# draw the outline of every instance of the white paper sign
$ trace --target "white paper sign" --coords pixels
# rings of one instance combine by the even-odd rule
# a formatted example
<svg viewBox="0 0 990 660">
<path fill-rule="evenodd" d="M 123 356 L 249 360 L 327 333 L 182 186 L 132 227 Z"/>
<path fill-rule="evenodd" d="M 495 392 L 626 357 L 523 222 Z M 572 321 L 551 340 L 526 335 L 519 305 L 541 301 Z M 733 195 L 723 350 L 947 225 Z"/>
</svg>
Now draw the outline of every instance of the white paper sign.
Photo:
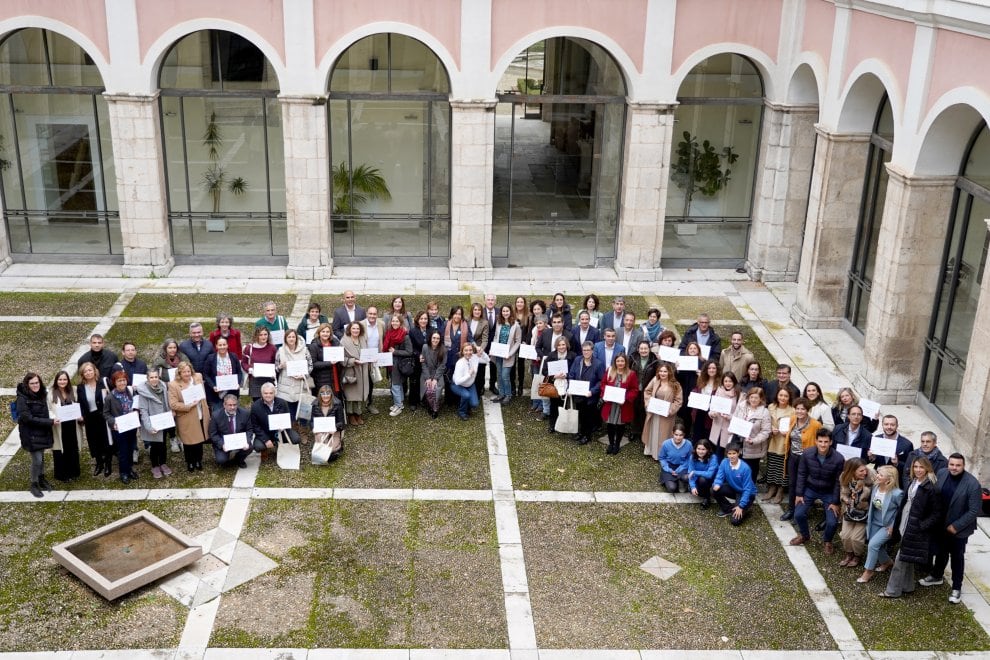
<svg viewBox="0 0 990 660">
<path fill-rule="evenodd" d="M 568 371 L 567 360 L 553 360 L 547 362 L 547 371 L 549 376 L 566 375 Z"/>
<path fill-rule="evenodd" d="M 659 348 L 659 359 L 665 362 L 676 364 L 680 355 L 679 351 L 674 347 L 660 345 Z"/>
<path fill-rule="evenodd" d="M 166 429 L 175 427 L 175 422 L 173 412 L 167 411 L 162 413 L 151 416 L 149 420 L 153 429 L 156 431 L 161 431 Z"/>
<path fill-rule="evenodd" d="M 307 329 L 305 333 L 306 340 L 307 345 L 311 343 L 315 337 L 317 329 L 316 328 L 312 329 Z"/>
<path fill-rule="evenodd" d="M 744 438 L 748 438 L 755 423 L 738 417 L 732 417 L 729 426 L 729 432 L 740 436 Z"/>
<path fill-rule="evenodd" d="M 722 397 L 712 395 L 710 403 L 710 411 L 727 415 L 732 414 L 732 399 L 727 397 Z"/>
<path fill-rule="evenodd" d="M 248 448 L 247 436 L 245 432 L 239 433 L 227 434 L 223 435 L 223 451 L 230 451 L 244 449 Z"/>
<path fill-rule="evenodd" d="M 891 440 L 881 437 L 873 437 L 870 448 L 870 452 L 876 456 L 893 457 L 896 455 L 896 440 Z"/>
<path fill-rule="evenodd" d="M 849 460 L 853 458 L 861 458 L 861 449 L 853 446 L 841 444 L 837 444 L 835 447 L 839 454 L 842 455 L 845 460 Z"/>
<path fill-rule="evenodd" d="M 377 362 L 378 356 L 378 348 L 362 348 L 360 351 L 359 362 L 367 364 L 373 364 Z"/>
<path fill-rule="evenodd" d="M 607 402 L 617 403 L 621 404 L 625 402 L 626 391 L 623 387 L 605 386 L 604 399 Z"/>
<path fill-rule="evenodd" d="M 67 422 L 74 421 L 82 417 L 81 408 L 79 403 L 73 403 L 66 405 L 57 406 L 57 417 L 60 422 Z"/>
<path fill-rule="evenodd" d="M 269 422 L 269 430 L 279 430 L 291 428 L 291 417 L 290 413 L 282 413 L 280 414 L 270 414 L 268 418 Z"/>
<path fill-rule="evenodd" d="M 183 390 L 182 393 L 183 402 L 187 405 L 192 405 L 201 400 L 206 398 L 205 390 L 202 384 L 194 384 Z"/>
<path fill-rule="evenodd" d="M 666 417 L 670 415 L 671 402 L 653 397 L 649 401 L 647 407 L 647 412 Z"/>
<path fill-rule="evenodd" d="M 167 370 L 169 382 L 175 380 L 176 375 L 177 371 L 177 368 L 169 368 Z"/>
<path fill-rule="evenodd" d="M 389 352 L 378 353 L 377 366 L 382 367 L 389 367 L 393 366 L 393 354 Z"/>
<path fill-rule="evenodd" d="M 599 319 L 593 316 L 589 318 L 589 323 L 590 327 L 598 328 L 599 326 Z"/>
<path fill-rule="evenodd" d="M 307 375 L 309 371 L 307 360 L 290 360 L 292 361 L 287 361 L 285 366 L 286 374 L 290 377 L 294 377 L 298 376 L 303 377 Z"/>
<path fill-rule="evenodd" d="M 529 359 L 534 360 L 538 359 L 537 351 L 535 347 L 529 344 L 521 344 L 519 348 L 519 357 L 525 359 Z"/>
<path fill-rule="evenodd" d="M 679 356 L 677 360 L 677 371 L 698 371 L 698 360 L 697 356 Z"/>
<path fill-rule="evenodd" d="M 218 375 L 216 378 L 216 388 L 221 391 L 234 390 L 238 390 L 240 386 L 238 376 L 234 374 L 228 375 Z"/>
<path fill-rule="evenodd" d="M 687 406 L 690 408 L 706 411 L 710 408 L 712 397 L 713 396 L 699 392 L 690 392 Z"/>
<path fill-rule="evenodd" d="M 136 373 L 132 375 L 132 385 L 136 387 L 137 386 L 147 381 L 147 375 Z"/>
<path fill-rule="evenodd" d="M 139 407 L 140 399 L 140 395 L 135 394 L 133 397 L 132 402 L 132 410 L 137 410 Z"/>
<path fill-rule="evenodd" d="M 865 419 L 874 419 L 878 417 L 880 410 L 880 404 L 875 401 L 867 399 L 860 399 L 858 404 L 861 408 Z"/>
<path fill-rule="evenodd" d="M 790 430 L 790 418 L 782 418 L 778 420 L 778 432 L 782 434 L 787 434 Z"/>
<path fill-rule="evenodd" d="M 489 355 L 493 357 L 509 358 L 509 344 L 496 343 L 492 344 L 489 351 Z"/>
<path fill-rule="evenodd" d="M 707 345 L 699 345 L 701 355 L 702 359 L 707 360 L 709 359 L 711 352 L 711 347 Z"/>
<path fill-rule="evenodd" d="M 337 363 L 343 362 L 345 358 L 343 346 L 333 346 L 331 347 L 323 347 L 323 361 Z"/>
<path fill-rule="evenodd" d="M 276 369 L 274 363 L 254 363 L 252 366 L 254 378 L 276 378 Z"/>
<path fill-rule="evenodd" d="M 270 343 L 280 347 L 284 342 L 285 330 L 270 330 Z"/>
<path fill-rule="evenodd" d="M 590 382 L 582 380 L 570 380 L 568 383 L 567 393 L 573 396 L 590 396 Z"/>
<path fill-rule="evenodd" d="M 315 433 L 336 433 L 336 422 L 334 417 L 313 417 L 313 429 Z"/>
<path fill-rule="evenodd" d="M 118 432 L 126 432 L 138 428 L 140 424 L 138 412 L 137 411 L 133 411 L 124 415 L 113 418 Z"/>
</svg>

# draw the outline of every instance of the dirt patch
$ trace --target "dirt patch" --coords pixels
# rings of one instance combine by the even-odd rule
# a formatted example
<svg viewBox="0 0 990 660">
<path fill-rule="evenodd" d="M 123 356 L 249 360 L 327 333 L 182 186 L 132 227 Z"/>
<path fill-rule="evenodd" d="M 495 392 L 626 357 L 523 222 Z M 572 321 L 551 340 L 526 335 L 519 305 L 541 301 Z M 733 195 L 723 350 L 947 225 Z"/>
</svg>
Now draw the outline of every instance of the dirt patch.
<svg viewBox="0 0 990 660">
<path fill-rule="evenodd" d="M 334 608 L 339 612 L 347 616 L 356 628 L 367 628 L 372 624 L 373 620 L 371 614 L 367 608 L 352 597 L 344 595 L 341 595 L 322 599 L 326 605 Z"/>
<path fill-rule="evenodd" d="M 134 612 L 129 617 L 117 622 L 106 631 L 124 647 L 137 648 L 158 648 L 161 644 L 161 640 L 169 635 L 174 628 L 184 626 L 187 609 L 178 609 L 168 602 L 158 602 L 142 607 Z"/>
<path fill-rule="evenodd" d="M 310 539 L 305 532 L 287 522 L 275 525 L 268 533 L 258 536 L 251 545 L 264 554 L 275 558 L 280 557 L 293 548 L 305 545 Z"/>
<path fill-rule="evenodd" d="M 308 621 L 304 613 L 306 605 L 313 600 L 315 573 L 300 573 L 283 576 L 278 576 L 270 573 L 255 579 L 243 587 L 224 595 L 216 621 L 216 628 L 235 627 L 260 638 L 270 638 L 286 634 L 306 626 Z"/>
</svg>

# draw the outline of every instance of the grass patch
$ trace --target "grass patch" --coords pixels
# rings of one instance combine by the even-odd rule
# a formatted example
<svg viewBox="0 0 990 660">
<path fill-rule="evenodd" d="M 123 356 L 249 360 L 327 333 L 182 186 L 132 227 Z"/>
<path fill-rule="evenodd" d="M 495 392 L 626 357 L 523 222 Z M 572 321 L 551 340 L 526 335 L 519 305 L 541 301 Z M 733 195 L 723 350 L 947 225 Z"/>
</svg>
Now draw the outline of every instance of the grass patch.
<svg viewBox="0 0 990 660">
<path fill-rule="evenodd" d="M 0 622 L 0 647 L 9 652 L 20 652 L 89 649 L 163 648 L 177 647 L 188 612 L 186 608 L 159 589 L 156 582 L 109 603 L 56 563 L 51 552 L 51 546 L 145 508 L 189 535 L 199 534 L 218 525 L 222 501 L 172 502 L 99 502 L 8 504 L 0 509 L 0 609 L 4 614 Z"/>
<path fill-rule="evenodd" d="M 659 491 L 657 463 L 651 458 L 644 455 L 642 443 L 629 443 L 615 456 L 606 455 L 604 446 L 594 441 L 581 447 L 568 436 L 547 433 L 548 424 L 527 411 L 529 400 L 520 398 L 508 406 L 501 407 L 510 466 L 514 487 L 518 489 L 545 490 L 614 491 Z M 603 431 L 595 436 L 605 435 Z"/>
<path fill-rule="evenodd" d="M 0 399 L 0 442 L 5 441 L 6 439 L 16 426 L 10 413 L 10 406 L 17 398 L 13 396 L 2 396 Z"/>
<path fill-rule="evenodd" d="M 217 314 L 222 311 L 231 314 L 237 322 L 250 322 L 251 326 L 262 314 L 262 305 L 268 301 L 273 301 L 277 304 L 279 313 L 288 317 L 296 301 L 295 294 L 203 294 L 138 293 L 122 312 L 122 317 L 158 317 L 169 318 L 194 317 L 211 321 L 207 326 L 207 332 L 215 326 L 214 320 Z"/>
<path fill-rule="evenodd" d="M 375 404 L 382 412 L 377 415 L 365 415 L 366 425 L 358 427 L 349 426 L 345 433 L 345 451 L 340 459 L 328 466 L 311 465 L 311 436 L 307 430 L 302 431 L 301 468 L 298 472 L 282 470 L 273 462 L 263 462 L 256 483 L 257 487 L 324 487 L 482 489 L 490 489 L 486 436 L 483 417 L 479 409 L 467 422 L 461 422 L 451 410 L 443 409 L 439 418 L 433 421 L 423 410 L 413 413 L 408 408 L 398 417 L 391 417 L 386 413 L 392 401 L 385 397 L 378 397 Z"/>
<path fill-rule="evenodd" d="M 229 647 L 363 648 L 410 647 L 473 648 L 506 648 L 507 638 L 495 526 L 491 504 L 461 502 L 255 501 L 241 538 L 280 563 L 275 570 L 224 594 L 210 646 Z M 260 602 L 266 616 L 257 616 Z"/>
<path fill-rule="evenodd" d="M 119 296 L 119 293 L 81 293 L 37 292 L 3 292 L 3 314 L 11 316 L 102 316 L 110 309 Z"/>
<path fill-rule="evenodd" d="M 56 374 L 65 364 L 80 344 L 85 343 L 94 325 L 89 323 L 43 322 L 1 322 L 0 327 L 0 344 L 4 349 L 0 354 L 0 384 L 7 387 L 14 387 L 29 370 L 40 374 L 47 387 Z"/>
<path fill-rule="evenodd" d="M 738 529 L 716 516 L 714 508 L 706 512 L 690 505 L 665 505 L 517 503 L 538 645 L 549 648 L 813 649 L 835 649 L 835 645 L 804 587 L 759 509 Z M 639 569 L 639 565 L 656 554 L 679 565 L 683 569 L 665 582 Z"/>
<path fill-rule="evenodd" d="M 707 313 L 712 320 L 727 319 L 725 320 L 742 319 L 741 315 L 728 297 L 715 296 L 707 297 L 697 296 L 671 296 L 660 298 L 664 309 L 674 321 L 687 320 L 695 320 L 700 313 Z M 721 334 L 721 327 L 716 327 L 717 331 Z"/>
</svg>

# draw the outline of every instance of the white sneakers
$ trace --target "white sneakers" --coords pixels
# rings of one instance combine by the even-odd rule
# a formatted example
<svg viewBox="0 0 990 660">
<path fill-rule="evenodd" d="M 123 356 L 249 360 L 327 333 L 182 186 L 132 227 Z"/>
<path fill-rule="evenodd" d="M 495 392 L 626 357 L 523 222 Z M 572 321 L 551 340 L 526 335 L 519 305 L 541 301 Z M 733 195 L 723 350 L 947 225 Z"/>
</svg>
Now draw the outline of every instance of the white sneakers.
<svg viewBox="0 0 990 660">
<path fill-rule="evenodd" d="M 961 601 L 961 594 L 960 590 L 952 590 L 948 598 L 948 602 L 952 604 L 959 604 Z"/>
<path fill-rule="evenodd" d="M 393 405 L 390 409 L 389 415 L 393 417 L 400 415 L 403 411 L 403 407 L 399 406 Z"/>
<path fill-rule="evenodd" d="M 926 587 L 938 586 L 944 583 L 944 578 L 937 578 L 933 576 L 929 576 L 924 578 L 923 578 L 918 581 L 919 585 Z"/>
</svg>

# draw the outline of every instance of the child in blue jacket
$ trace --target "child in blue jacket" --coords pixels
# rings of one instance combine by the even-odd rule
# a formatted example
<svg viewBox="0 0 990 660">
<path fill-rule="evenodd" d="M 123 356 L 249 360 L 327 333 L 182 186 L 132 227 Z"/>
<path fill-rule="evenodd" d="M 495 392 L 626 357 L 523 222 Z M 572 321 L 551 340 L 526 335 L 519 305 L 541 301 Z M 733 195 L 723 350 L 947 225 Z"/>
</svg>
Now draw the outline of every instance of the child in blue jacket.
<svg viewBox="0 0 990 660">
<path fill-rule="evenodd" d="M 735 526 L 740 525 L 743 521 L 755 499 L 757 491 L 750 468 L 746 463 L 740 460 L 741 444 L 733 440 L 726 449 L 726 458 L 722 460 L 716 475 L 712 491 L 720 510 L 718 517 L 731 517 L 731 523 Z"/>
<path fill-rule="evenodd" d="M 719 468 L 719 464 L 714 445 L 707 439 L 703 439 L 696 444 L 687 464 L 688 485 L 692 494 L 702 498 L 701 509 L 708 509 L 711 502 L 711 488 L 716 474 Z"/>
</svg>

